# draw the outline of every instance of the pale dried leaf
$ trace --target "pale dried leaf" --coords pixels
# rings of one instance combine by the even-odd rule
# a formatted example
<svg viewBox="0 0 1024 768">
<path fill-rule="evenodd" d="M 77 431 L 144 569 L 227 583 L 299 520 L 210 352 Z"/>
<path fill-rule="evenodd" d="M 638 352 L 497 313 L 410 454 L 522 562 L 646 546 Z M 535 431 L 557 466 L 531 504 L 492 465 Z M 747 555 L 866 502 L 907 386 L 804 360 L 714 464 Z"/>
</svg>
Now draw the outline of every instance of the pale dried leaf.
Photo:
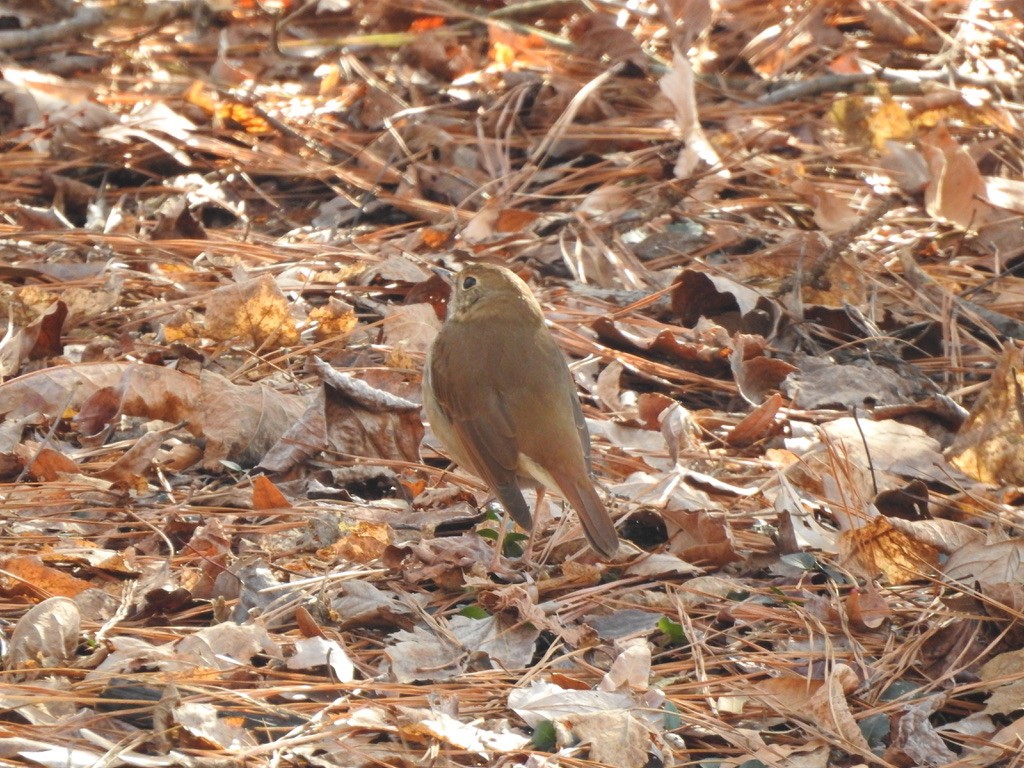
<svg viewBox="0 0 1024 768">
<path fill-rule="evenodd" d="M 499 667 L 510 670 L 526 668 L 533 657 L 540 629 L 527 622 L 520 621 L 516 618 L 511 619 L 504 614 L 501 613 L 481 619 L 475 619 L 463 616 L 454 616 L 450 623 L 450 630 L 464 647 L 486 655 Z"/>
<path fill-rule="evenodd" d="M 708 140 L 699 122 L 694 86 L 695 79 L 692 67 L 687 57 L 675 51 L 671 70 L 659 80 L 659 88 L 672 104 L 675 110 L 675 117 L 685 145 L 680 151 L 674 169 L 675 178 L 683 179 L 688 178 L 703 166 L 717 169 L 722 161 Z"/>
<path fill-rule="evenodd" d="M 64 667 L 69 663 L 81 638 L 81 616 L 77 604 L 67 597 L 52 597 L 34 606 L 24 613 L 14 628 L 4 660 L 4 667 L 7 671 L 24 673 L 32 669 L 43 669 Z"/>
<path fill-rule="evenodd" d="M 967 544 L 952 554 L 944 565 L 943 570 L 948 579 L 971 585 L 979 582 L 983 585 L 993 585 L 1007 583 L 1017 583 L 1024 579 L 1024 539 L 1016 538 L 1006 541 L 990 543 L 976 542 Z"/>
<path fill-rule="evenodd" d="M 385 654 L 389 660 L 391 676 L 398 682 L 407 683 L 449 680 L 461 673 L 468 661 L 467 655 L 462 648 L 437 635 L 423 627 L 417 626 L 411 632 L 399 631 L 392 635 L 393 642 L 385 649 Z"/>
<path fill-rule="evenodd" d="M 651 645 L 644 639 L 633 639 L 625 643 L 623 648 L 612 664 L 611 668 L 604 676 L 599 685 L 599 689 L 605 691 L 614 691 L 624 689 L 642 692 L 647 690 L 650 686 L 651 662 Z"/>
<path fill-rule="evenodd" d="M 535 681 L 528 687 L 515 688 L 509 693 L 508 706 L 529 725 L 534 728 L 544 720 L 557 720 L 601 712 L 620 710 L 628 710 L 635 702 L 634 698 L 627 693 L 584 690 L 570 690 L 551 683 Z"/>
<path fill-rule="evenodd" d="M 988 220 L 991 210 L 985 203 L 985 183 L 975 162 L 965 148 L 961 147 L 944 128 L 940 127 L 922 137 L 922 150 L 927 161 L 931 177 L 925 189 L 925 203 L 927 211 L 934 217 L 951 222 L 965 228 L 978 228 Z"/>
<path fill-rule="evenodd" d="M 467 724 L 443 712 L 402 708 L 402 712 L 409 720 L 409 724 L 402 728 L 403 733 L 413 736 L 429 735 L 458 749 L 472 752 L 489 759 L 496 753 L 501 754 L 523 750 L 529 741 L 526 737 L 512 732 L 489 730 L 476 725 Z"/>
<path fill-rule="evenodd" d="M 187 702 L 173 708 L 173 715 L 177 724 L 190 734 L 211 746 L 215 746 L 234 751 L 257 746 L 256 739 L 241 726 L 226 719 L 218 717 L 218 708 L 212 705 L 198 702 Z"/>
<path fill-rule="evenodd" d="M 589 759 L 597 764 L 617 768 L 642 768 L 650 763 L 648 752 L 652 742 L 650 726 L 634 712 L 629 710 L 616 710 L 582 715 L 576 718 L 571 730 L 585 744 L 589 746 Z"/>
<path fill-rule="evenodd" d="M 849 745 L 846 749 L 864 754 L 870 752 L 870 746 L 863 736 L 851 711 L 848 696 L 852 694 L 859 684 L 856 673 L 847 665 L 838 662 L 826 677 L 825 684 L 812 695 L 808 703 L 809 709 L 819 727 L 828 733 L 833 734 L 841 743 Z"/>
<path fill-rule="evenodd" d="M 915 765 L 947 765 L 956 761 L 956 755 L 945 743 L 928 718 L 943 704 L 944 696 L 936 695 L 906 706 L 898 722 L 896 733 L 893 735 L 891 748 L 897 754 L 901 753 Z"/>
<path fill-rule="evenodd" d="M 295 642 L 295 653 L 286 658 L 285 666 L 289 669 L 307 670 L 323 666 L 331 668 L 332 679 L 338 682 L 347 683 L 355 679 L 355 668 L 345 649 L 337 641 L 319 637 L 301 638 Z"/>
</svg>

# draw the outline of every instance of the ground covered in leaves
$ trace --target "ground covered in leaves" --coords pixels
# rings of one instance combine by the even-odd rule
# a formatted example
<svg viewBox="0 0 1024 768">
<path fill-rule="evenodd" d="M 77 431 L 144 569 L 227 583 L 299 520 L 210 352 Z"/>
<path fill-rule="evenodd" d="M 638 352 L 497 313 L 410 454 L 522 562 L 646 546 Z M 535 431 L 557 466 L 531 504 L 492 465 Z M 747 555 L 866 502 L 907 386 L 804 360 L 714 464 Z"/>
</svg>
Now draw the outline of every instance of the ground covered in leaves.
<svg viewBox="0 0 1024 768">
<path fill-rule="evenodd" d="M 0 761 L 47 766 L 505 766 L 1020 766 L 1024 733 L 1024 358 L 1023 5 L 1019 2 L 776 2 L 684 0 L 493 2 L 12 0 L 0 10 L 0 283 L 8 330 L 0 343 L 0 618 L 2 630 Z M 529 562 L 516 535 L 495 559 L 496 516 L 479 481 L 451 467 L 420 419 L 421 362 L 444 314 L 448 286 L 429 268 L 479 261 L 508 264 L 532 284 L 572 365 L 593 437 L 596 474 L 625 541 L 613 562 L 598 561 L 559 502 L 549 503 Z"/>
</svg>

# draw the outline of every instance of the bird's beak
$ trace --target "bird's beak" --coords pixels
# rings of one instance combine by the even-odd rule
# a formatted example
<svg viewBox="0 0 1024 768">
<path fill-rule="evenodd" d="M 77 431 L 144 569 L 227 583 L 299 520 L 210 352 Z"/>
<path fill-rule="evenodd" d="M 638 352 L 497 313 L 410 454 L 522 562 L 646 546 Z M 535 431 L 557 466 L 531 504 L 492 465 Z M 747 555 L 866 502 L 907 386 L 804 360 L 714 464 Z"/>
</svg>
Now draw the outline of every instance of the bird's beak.
<svg viewBox="0 0 1024 768">
<path fill-rule="evenodd" d="M 445 268 L 435 266 L 430 269 L 440 278 L 448 284 L 452 286 L 454 285 L 454 272 Z"/>
</svg>

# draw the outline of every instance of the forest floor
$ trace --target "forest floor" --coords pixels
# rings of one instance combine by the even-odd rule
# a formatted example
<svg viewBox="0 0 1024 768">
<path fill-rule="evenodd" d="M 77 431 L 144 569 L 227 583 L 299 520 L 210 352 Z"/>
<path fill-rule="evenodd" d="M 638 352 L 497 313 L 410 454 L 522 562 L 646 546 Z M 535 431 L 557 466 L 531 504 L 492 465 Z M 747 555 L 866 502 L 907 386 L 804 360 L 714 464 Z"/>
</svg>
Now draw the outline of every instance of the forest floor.
<svg viewBox="0 0 1024 768">
<path fill-rule="evenodd" d="M 518 3 L 366 0 L 151 2 L 11 0 L 0 11 L 0 286 L 9 326 L 0 344 L 0 623 L 0 763 L 56 766 L 730 766 L 788 768 L 1024 765 L 1024 277 L 1024 5 L 1019 2 L 817 2 L 554 0 Z M 444 316 L 448 286 L 430 267 L 504 263 L 530 283 L 572 367 L 593 439 L 595 474 L 624 540 L 616 559 L 599 560 L 558 498 L 549 500 L 529 560 L 517 533 L 493 556 L 499 517 L 480 481 L 451 465 L 420 418 L 422 360 Z"/>
</svg>

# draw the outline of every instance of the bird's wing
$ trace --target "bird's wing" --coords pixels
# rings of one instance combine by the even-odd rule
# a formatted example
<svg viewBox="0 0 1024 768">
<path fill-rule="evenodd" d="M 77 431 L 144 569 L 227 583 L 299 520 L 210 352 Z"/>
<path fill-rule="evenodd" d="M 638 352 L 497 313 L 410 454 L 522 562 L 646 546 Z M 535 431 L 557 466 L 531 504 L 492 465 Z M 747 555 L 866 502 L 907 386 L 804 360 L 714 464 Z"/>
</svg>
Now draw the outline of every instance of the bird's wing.
<svg viewBox="0 0 1024 768">
<path fill-rule="evenodd" d="M 517 476 L 519 450 L 514 426 L 499 390 L 480 387 L 477 379 L 462 372 L 458 375 L 444 375 L 453 371 L 446 359 L 446 346 L 442 343 L 434 352 L 432 359 L 431 383 L 438 405 L 449 419 L 453 436 L 458 442 L 457 458 L 469 462 L 470 466 L 466 467 L 484 480 L 516 522 L 525 529 L 530 529 L 532 522 L 531 513 L 519 487 Z"/>
<path fill-rule="evenodd" d="M 530 434 L 520 434 L 517 448 L 542 466 L 565 462 L 571 465 L 583 458 L 588 475 L 590 471 L 590 438 L 577 394 L 576 385 L 567 367 L 564 355 L 544 327 L 539 327 L 532 340 L 530 349 L 531 369 L 520 365 L 505 386 L 504 401 L 514 423 L 520 420 L 529 420 L 537 426 Z M 537 421 L 540 405 L 547 417 L 545 421 Z M 534 374 L 536 369 L 547 371 L 549 375 L 541 378 Z M 568 439 L 573 433 L 579 442 L 573 445 Z M 564 440 L 553 439 L 553 436 L 564 436 Z"/>
<path fill-rule="evenodd" d="M 591 451 L 591 445 L 589 431 L 582 410 L 580 402 L 574 389 L 570 395 L 569 399 L 571 402 L 576 430 L 582 446 L 587 472 L 589 474 L 593 473 Z"/>
</svg>

